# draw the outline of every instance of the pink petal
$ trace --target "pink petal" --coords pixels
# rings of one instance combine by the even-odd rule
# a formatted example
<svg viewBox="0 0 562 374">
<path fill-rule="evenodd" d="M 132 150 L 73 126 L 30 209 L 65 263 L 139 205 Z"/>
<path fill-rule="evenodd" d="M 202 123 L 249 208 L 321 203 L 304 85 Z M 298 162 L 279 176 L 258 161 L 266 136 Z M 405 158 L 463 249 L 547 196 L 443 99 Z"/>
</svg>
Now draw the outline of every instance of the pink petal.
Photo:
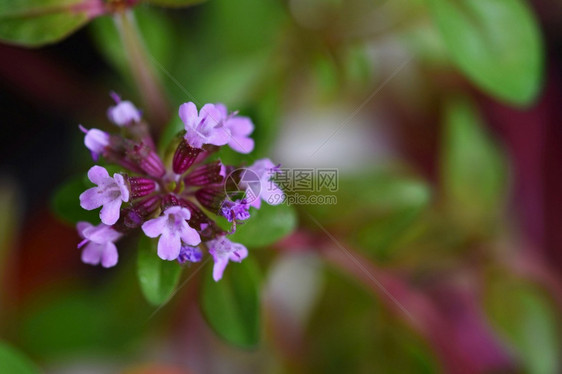
<svg viewBox="0 0 562 374">
<path fill-rule="evenodd" d="M 232 138 L 230 132 L 227 128 L 221 126 L 212 130 L 212 131 L 209 135 L 207 140 L 207 144 L 212 144 L 217 146 L 221 146 L 227 144 Z"/>
<path fill-rule="evenodd" d="M 215 257 L 214 259 L 215 261 L 213 269 L 213 278 L 216 282 L 222 279 L 223 273 L 228 263 L 228 259 L 223 257 Z"/>
<path fill-rule="evenodd" d="M 118 173 L 116 173 L 113 178 L 115 182 L 119 188 L 121 193 L 121 197 L 122 201 L 127 202 L 129 201 L 129 196 L 130 194 L 129 189 L 125 180 L 124 176 Z"/>
<path fill-rule="evenodd" d="M 269 205 L 277 205 L 281 204 L 284 200 L 284 194 L 282 190 L 275 184 L 271 182 L 267 182 L 266 186 L 263 186 L 260 194 L 261 198 Z"/>
<path fill-rule="evenodd" d="M 198 114 L 197 109 L 194 103 L 189 102 L 181 105 L 178 112 L 180 118 L 185 125 L 187 131 L 188 127 L 193 129 L 195 121 L 198 119 Z"/>
<path fill-rule="evenodd" d="M 253 139 L 252 138 L 236 136 L 232 137 L 228 144 L 232 149 L 240 153 L 246 154 L 252 152 L 255 144 Z"/>
<path fill-rule="evenodd" d="M 165 215 L 159 217 L 152 219 L 146 222 L 142 225 L 142 229 L 146 235 L 151 238 L 154 238 L 162 234 L 166 227 L 168 217 Z"/>
<path fill-rule="evenodd" d="M 229 255 L 229 259 L 236 262 L 240 262 L 248 256 L 248 251 L 246 247 L 241 244 L 237 243 L 232 243 L 232 251 Z"/>
<path fill-rule="evenodd" d="M 87 264 L 94 265 L 99 264 L 104 246 L 103 244 L 99 244 L 91 242 L 83 249 L 81 256 L 81 261 Z"/>
<path fill-rule="evenodd" d="M 101 263 L 103 267 L 107 268 L 112 267 L 116 265 L 118 261 L 118 253 L 115 244 L 114 244 L 110 242 L 106 243 L 103 251 L 101 257 Z"/>
<path fill-rule="evenodd" d="M 107 225 L 112 225 L 116 223 L 119 218 L 120 214 L 120 209 L 122 202 L 120 199 L 114 199 L 104 205 L 100 212 L 100 217 L 102 222 Z"/>
<path fill-rule="evenodd" d="M 88 210 L 92 210 L 98 208 L 104 204 L 105 200 L 104 196 L 97 191 L 99 191 L 98 187 L 92 187 L 84 192 L 79 196 L 80 202 L 80 206 L 84 209 Z"/>
<path fill-rule="evenodd" d="M 160 238 L 158 244 L 158 256 L 162 259 L 171 261 L 176 259 L 179 255 L 181 248 L 181 243 L 180 236 L 176 233 L 172 233 L 164 232 Z"/>
<path fill-rule="evenodd" d="M 187 228 L 181 231 L 180 235 L 182 240 L 185 244 L 193 246 L 198 245 L 201 241 L 201 239 L 199 233 L 194 229 L 190 227 L 186 224 Z"/>
<path fill-rule="evenodd" d="M 236 116 L 227 120 L 226 125 L 231 131 L 234 134 L 238 136 L 244 136 L 248 135 L 252 133 L 254 129 L 254 125 L 251 120 L 247 117 L 241 116 Z"/>
<path fill-rule="evenodd" d="M 88 177 L 91 182 L 97 185 L 101 184 L 105 179 L 109 178 L 109 175 L 106 169 L 100 166 L 96 165 L 95 164 L 88 172 Z"/>
<path fill-rule="evenodd" d="M 84 231 L 89 228 L 94 226 L 91 223 L 82 221 L 76 224 L 76 226 L 79 236 L 83 238 L 87 238 L 84 235 Z"/>
</svg>

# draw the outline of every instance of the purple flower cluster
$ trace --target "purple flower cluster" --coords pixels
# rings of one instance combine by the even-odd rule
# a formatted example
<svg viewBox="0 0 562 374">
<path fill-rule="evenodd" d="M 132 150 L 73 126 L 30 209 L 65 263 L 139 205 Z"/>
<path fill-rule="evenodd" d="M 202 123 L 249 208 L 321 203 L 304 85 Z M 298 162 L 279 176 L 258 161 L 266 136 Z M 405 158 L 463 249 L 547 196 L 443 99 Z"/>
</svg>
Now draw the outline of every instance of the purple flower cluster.
<svg viewBox="0 0 562 374">
<path fill-rule="evenodd" d="M 259 209 L 262 199 L 266 200 L 273 193 L 283 193 L 270 179 L 276 167 L 269 159 L 263 159 L 244 169 L 227 166 L 212 156 L 225 144 L 239 153 L 250 153 L 254 147 L 254 141 L 249 137 L 255 127 L 250 119 L 228 111 L 223 104 L 206 104 L 198 111 L 196 105 L 190 102 L 180 105 L 179 116 L 184 124 L 184 130 L 177 135 L 170 145 L 173 155 L 166 163 L 158 154 L 146 123 L 142 118 L 142 113 L 129 101 L 123 101 L 115 94 L 111 94 L 117 105 L 108 108 L 108 119 L 121 128 L 121 135 L 110 134 L 98 129 L 79 128 L 86 134 L 84 142 L 96 162 L 101 157 L 106 163 L 116 165 L 122 170 L 111 175 L 103 166 L 95 165 L 88 171 L 88 178 L 95 186 L 80 194 L 80 206 L 87 210 L 101 209 L 99 214 L 101 223 L 97 226 L 84 222 L 77 223 L 78 234 L 84 239 L 78 246 L 82 251 L 82 262 L 109 267 L 116 265 L 118 256 L 116 241 L 134 230 L 141 231 L 150 238 L 158 238 L 157 254 L 162 259 L 181 263 L 202 261 L 205 249 L 214 259 L 213 279 L 220 280 L 229 261 L 241 262 L 249 253 L 242 244 L 232 242 L 226 237 L 236 231 L 236 225 L 250 218 L 250 206 Z M 232 225 L 227 232 L 218 225 L 211 215 L 224 216 Z M 253 181 L 245 180 L 248 173 L 252 174 Z"/>
</svg>

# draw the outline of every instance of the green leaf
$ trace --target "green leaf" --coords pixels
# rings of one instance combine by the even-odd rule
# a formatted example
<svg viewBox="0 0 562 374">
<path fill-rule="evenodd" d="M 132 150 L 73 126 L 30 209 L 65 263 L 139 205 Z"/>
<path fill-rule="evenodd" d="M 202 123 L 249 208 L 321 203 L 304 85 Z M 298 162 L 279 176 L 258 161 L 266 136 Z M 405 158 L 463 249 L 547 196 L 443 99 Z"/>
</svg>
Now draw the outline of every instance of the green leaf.
<svg viewBox="0 0 562 374">
<path fill-rule="evenodd" d="M 39 373 L 39 371 L 35 365 L 26 357 L 24 355 L 5 343 L 0 342 L 0 361 L 2 369 L 2 372 L 6 373 L 15 374 L 30 374 Z"/>
<path fill-rule="evenodd" d="M 153 5 L 165 7 L 185 7 L 205 2 L 207 0 L 145 0 L 145 2 Z"/>
<path fill-rule="evenodd" d="M 333 192 L 326 191 L 325 194 L 335 194 L 337 201 L 335 205 L 310 205 L 306 207 L 316 219 L 325 224 L 336 224 L 342 227 L 349 224 L 355 227 L 357 222 L 404 211 L 420 211 L 429 204 L 431 197 L 431 191 L 425 182 L 411 177 L 399 175 L 386 171 L 368 171 L 359 176 L 340 177 L 337 191 Z"/>
<path fill-rule="evenodd" d="M 255 248 L 264 247 L 274 243 L 293 232 L 297 225 L 297 217 L 295 209 L 291 206 L 283 204 L 272 206 L 263 202 L 259 210 L 251 208 L 251 216 L 246 223 L 238 226 L 236 232 L 229 237 L 232 241 L 241 243 L 250 248 Z"/>
<path fill-rule="evenodd" d="M 240 263 L 230 262 L 224 272 L 223 277 L 219 282 L 215 282 L 212 277 L 212 267 L 209 267 L 202 285 L 201 296 L 201 306 L 203 314 L 214 331 L 222 338 L 230 343 L 241 347 L 248 348 L 256 346 L 260 339 L 260 300 L 259 296 L 260 280 L 258 268 L 252 257 L 248 257 Z"/>
<path fill-rule="evenodd" d="M 56 190 L 51 200 L 51 207 L 56 216 L 60 219 L 70 224 L 74 224 L 80 221 L 86 221 L 92 223 L 99 222 L 99 213 L 97 210 L 89 211 L 85 210 L 80 206 L 79 197 L 81 193 L 92 186 L 83 175 L 78 175 L 70 179 Z"/>
<path fill-rule="evenodd" d="M 67 36 L 88 22 L 93 16 L 92 2 L 88 0 L 0 0 L 0 40 L 18 45 L 33 47 L 56 42 Z"/>
<path fill-rule="evenodd" d="M 486 304 L 488 312 L 494 326 L 498 329 L 500 334 L 507 342 L 520 356 L 526 368 L 526 372 L 533 374 L 547 374 L 560 372 L 559 352 L 562 347 L 557 331 L 557 313 L 551 304 L 544 296 L 542 292 L 530 285 L 515 281 L 505 281 L 502 277 L 499 281 L 493 282 L 486 296 Z"/>
<path fill-rule="evenodd" d="M 157 306 L 167 301 L 171 296 L 178 282 L 181 271 L 181 266 L 175 261 L 167 261 L 159 258 L 156 251 L 157 245 L 157 239 L 151 239 L 143 235 L 139 240 L 138 248 L 137 269 L 137 273 L 142 292 L 149 303 L 153 305 Z"/>
<path fill-rule="evenodd" d="M 544 51 L 538 24 L 527 4 L 522 0 L 427 0 L 433 17 L 440 30 L 451 57 L 458 67 L 477 85 L 482 89 L 497 98 L 512 104 L 523 105 L 532 103 L 539 93 L 542 84 Z"/>
<path fill-rule="evenodd" d="M 457 98 L 452 100 L 447 104 L 445 112 L 445 131 L 441 157 L 442 163 L 442 182 L 447 205 L 453 215 L 463 222 L 473 226 L 486 227 L 494 222 L 502 210 L 506 195 L 507 167 L 505 157 L 485 129 L 476 109 L 467 99 Z"/>
</svg>

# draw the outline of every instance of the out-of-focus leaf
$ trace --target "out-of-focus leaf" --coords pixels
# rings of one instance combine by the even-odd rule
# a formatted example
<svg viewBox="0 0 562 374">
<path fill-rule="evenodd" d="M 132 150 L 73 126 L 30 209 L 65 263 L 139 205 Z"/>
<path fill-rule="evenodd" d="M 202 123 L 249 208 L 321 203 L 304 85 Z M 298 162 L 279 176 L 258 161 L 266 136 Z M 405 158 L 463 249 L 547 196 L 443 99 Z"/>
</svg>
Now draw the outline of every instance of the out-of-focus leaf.
<svg viewBox="0 0 562 374">
<path fill-rule="evenodd" d="M 212 266 L 206 273 L 201 292 L 201 306 L 203 314 L 214 331 L 222 338 L 230 343 L 241 347 L 248 348 L 256 346 L 260 339 L 260 279 L 257 265 L 251 256 L 238 263 L 230 262 L 224 272 L 223 278 L 217 282 L 213 280 L 211 272 Z"/>
<path fill-rule="evenodd" d="M 337 201 L 335 205 L 310 205 L 306 207 L 316 219 L 325 224 L 340 224 L 344 226 L 348 223 L 355 226 L 358 219 L 367 219 L 410 209 L 421 209 L 429 204 L 431 193 L 429 187 L 422 181 L 410 177 L 406 177 L 381 171 L 381 172 L 366 173 L 358 177 L 340 177 L 337 191 L 333 192 L 327 191 L 321 193 L 337 196 Z"/>
<path fill-rule="evenodd" d="M 307 343 L 307 366 L 304 372 L 321 373 L 439 373 L 435 358 L 426 343 L 410 329 L 397 322 L 396 317 L 380 307 L 380 303 L 361 285 L 328 268 L 325 274 L 325 291 L 311 316 L 305 338 Z"/>
<path fill-rule="evenodd" d="M 276 242 L 291 233 L 297 227 L 297 216 L 294 208 L 290 205 L 282 204 L 275 206 L 271 206 L 263 201 L 259 211 L 251 207 L 251 217 L 243 224 L 238 226 L 236 232 L 229 237 L 232 241 L 241 243 L 250 248 L 258 248 L 267 246 Z"/>
<path fill-rule="evenodd" d="M 0 342 L 0 367 L 3 373 L 16 374 L 30 374 L 39 373 L 39 371 L 35 365 L 26 357 L 21 353 L 5 343 Z"/>
<path fill-rule="evenodd" d="M 141 289 L 147 301 L 156 306 L 166 302 L 172 294 L 178 282 L 181 271 L 181 267 L 177 262 L 163 260 L 158 257 L 156 252 L 157 244 L 157 239 L 151 239 L 143 235 L 139 240 L 138 248 L 137 269 L 137 273 Z"/>
<path fill-rule="evenodd" d="M 135 322 L 134 326 L 130 326 L 131 313 L 126 317 L 120 314 L 123 306 L 116 303 L 110 303 L 96 292 L 87 292 L 83 290 L 80 292 L 46 293 L 45 297 L 34 300 L 35 305 L 29 307 L 22 317 L 22 324 L 19 331 L 22 345 L 27 350 L 35 355 L 52 360 L 59 357 L 67 357 L 71 355 L 89 353 L 114 353 L 118 349 L 123 349 L 123 345 L 138 333 L 139 323 Z M 121 300 L 129 300 L 127 297 Z"/>
<path fill-rule="evenodd" d="M 185 7 L 205 2 L 207 0 L 143 0 L 147 3 L 154 5 L 165 7 L 175 7 L 173 8 L 181 7 Z"/>
<path fill-rule="evenodd" d="M 441 153 L 443 190 L 447 201 L 447 205 L 453 215 L 472 227 L 486 227 L 494 222 L 495 218 L 500 214 L 505 200 L 507 172 L 506 161 L 498 147 L 493 141 L 485 129 L 476 108 L 466 99 L 457 98 L 450 101 L 446 106 L 443 148 Z"/>
<path fill-rule="evenodd" d="M 153 65 L 160 65 L 165 68 L 168 67 L 174 56 L 174 48 L 177 47 L 176 38 L 171 22 L 160 12 L 156 9 L 145 6 L 138 6 L 134 8 L 134 16 L 141 36 Z M 127 61 L 127 57 L 123 48 L 121 39 L 113 19 L 109 17 L 101 17 L 92 22 L 90 29 L 97 47 L 109 62 L 126 77 L 131 77 L 130 66 Z M 155 70 L 158 74 L 162 74 L 162 70 L 156 66 Z"/>
<path fill-rule="evenodd" d="M 534 374 L 560 373 L 560 357 L 559 353 L 562 348 L 560 338 L 558 334 L 557 313 L 551 304 L 544 296 L 540 290 L 519 282 L 507 281 L 503 280 L 493 282 L 486 295 L 486 305 L 491 319 L 494 325 L 512 348 L 518 353 L 526 368 L 525 372 Z"/>
<path fill-rule="evenodd" d="M 481 88 L 490 94 L 509 103 L 521 105 L 530 104 L 536 97 L 541 87 L 543 71 L 543 47 L 538 24 L 529 7 L 524 0 L 454 0 L 427 0 L 433 17 L 439 28 L 452 58 L 458 67 Z"/>
<path fill-rule="evenodd" d="M 95 223 L 99 222 L 99 213 L 97 210 L 89 211 L 83 209 L 80 205 L 79 197 L 81 193 L 92 186 L 83 175 L 74 177 L 58 188 L 51 200 L 51 207 L 56 216 L 62 220 L 70 224 L 74 224 L 80 221 L 86 221 L 91 223 Z"/>
<path fill-rule="evenodd" d="M 0 0 L 0 40 L 18 45 L 33 47 L 56 42 L 67 36 L 85 24 L 98 13 L 102 10 L 103 4 L 96 0 Z"/>
</svg>

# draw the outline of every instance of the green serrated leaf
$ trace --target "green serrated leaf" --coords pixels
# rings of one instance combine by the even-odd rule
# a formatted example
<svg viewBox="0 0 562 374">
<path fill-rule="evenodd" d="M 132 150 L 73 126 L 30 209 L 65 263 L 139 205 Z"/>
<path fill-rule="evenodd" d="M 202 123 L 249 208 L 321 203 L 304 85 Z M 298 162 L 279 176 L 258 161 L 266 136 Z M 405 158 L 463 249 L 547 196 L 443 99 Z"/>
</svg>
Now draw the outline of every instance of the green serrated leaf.
<svg viewBox="0 0 562 374">
<path fill-rule="evenodd" d="M 70 224 L 74 224 L 80 221 L 95 223 L 99 222 L 99 212 L 96 210 L 88 211 L 81 208 L 79 198 L 80 194 L 89 188 L 93 186 L 84 175 L 78 175 L 70 179 L 56 190 L 51 200 L 51 207 L 56 216 L 63 221 Z"/>
<path fill-rule="evenodd" d="M 232 241 L 241 243 L 250 248 L 255 248 L 264 247 L 274 243 L 291 233 L 297 227 L 297 217 L 295 209 L 291 206 L 283 204 L 272 206 L 263 202 L 259 210 L 251 208 L 251 216 L 246 223 L 239 225 L 236 232 L 229 237 Z"/>
<path fill-rule="evenodd" d="M 230 263 L 227 267 L 221 280 L 216 283 L 212 277 L 212 267 L 209 267 L 202 285 L 201 296 L 201 304 L 202 311 L 209 324 L 218 335 L 229 343 L 246 348 L 255 347 L 260 341 L 260 300 L 259 296 L 260 280 L 258 268 L 252 257 L 248 257 L 240 263 Z"/>
<path fill-rule="evenodd" d="M 3 373 L 18 374 L 32 374 L 39 373 L 38 368 L 26 357 L 21 353 L 12 347 L 5 343 L 0 342 L 0 365 Z"/>
<path fill-rule="evenodd" d="M 458 98 L 452 100 L 447 104 L 445 112 L 445 132 L 441 158 L 442 162 L 442 182 L 447 205 L 452 213 L 462 221 L 472 226 L 489 227 L 502 211 L 506 195 L 507 166 L 504 156 L 485 129 L 477 110 L 467 99 Z"/>
<path fill-rule="evenodd" d="M 529 6 L 522 0 L 453 0 L 427 0 L 432 16 L 439 28 L 448 50 L 454 62 L 476 85 L 495 97 L 508 103 L 519 105 L 527 105 L 533 102 L 539 93 L 542 84 L 544 51 L 538 24 Z"/>
<path fill-rule="evenodd" d="M 92 13 L 93 9 L 92 1 L 86 0 L 0 0 L 0 40 L 10 43 L 23 46 L 34 47 L 59 41 L 87 23 L 93 17 Z"/>
<path fill-rule="evenodd" d="M 158 257 L 156 252 L 157 244 L 157 239 L 152 239 L 142 235 L 138 244 L 137 273 L 142 292 L 149 303 L 156 306 L 166 302 L 171 296 L 178 282 L 182 268 L 177 262 L 163 260 Z"/>
</svg>

